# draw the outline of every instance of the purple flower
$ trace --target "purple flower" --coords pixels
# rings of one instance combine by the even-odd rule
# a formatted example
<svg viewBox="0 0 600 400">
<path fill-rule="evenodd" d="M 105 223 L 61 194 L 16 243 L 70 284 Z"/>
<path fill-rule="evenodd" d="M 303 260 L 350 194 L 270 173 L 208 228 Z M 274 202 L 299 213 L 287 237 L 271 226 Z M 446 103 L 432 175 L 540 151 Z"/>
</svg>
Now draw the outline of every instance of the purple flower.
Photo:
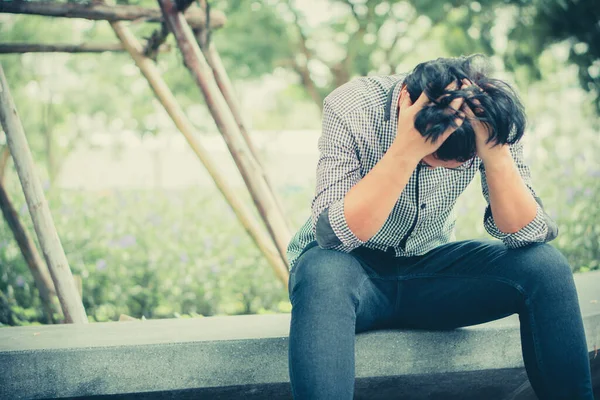
<svg viewBox="0 0 600 400">
<path fill-rule="evenodd" d="M 44 191 L 48 191 L 50 188 L 50 181 L 48 180 L 44 180 L 44 183 L 43 181 L 42 186 Z"/>
<path fill-rule="evenodd" d="M 212 264 L 210 268 L 211 272 L 215 274 L 219 272 L 220 270 L 219 266 L 216 264 Z"/>
<path fill-rule="evenodd" d="M 586 188 L 584 191 L 584 195 L 587 197 L 590 197 L 591 196 L 593 192 L 590 188 Z"/>
<path fill-rule="evenodd" d="M 127 248 L 135 245 L 136 243 L 136 238 L 132 235 L 126 235 L 121 238 L 116 242 L 116 246 L 123 248 Z"/>
<path fill-rule="evenodd" d="M 69 207 L 64 205 L 62 207 L 61 205 L 60 211 L 62 215 L 71 215 L 73 214 L 73 210 Z"/>
<path fill-rule="evenodd" d="M 23 287 L 25 284 L 25 280 L 23 276 L 22 275 L 18 275 L 16 281 L 16 285 L 19 287 Z"/>
<path fill-rule="evenodd" d="M 188 257 L 187 253 L 184 252 L 180 254 L 180 258 L 181 262 L 185 264 L 186 263 L 189 261 L 189 257 Z"/>
<path fill-rule="evenodd" d="M 567 201 L 568 204 L 571 204 L 575 196 L 576 192 L 573 188 L 570 187 L 566 189 Z"/>
<path fill-rule="evenodd" d="M 591 169 L 587 171 L 588 176 L 589 176 L 593 178 L 600 178 L 600 169 L 593 170 Z"/>
<path fill-rule="evenodd" d="M 106 260 L 102 259 L 99 259 L 96 263 L 96 269 L 99 271 L 105 270 L 107 266 L 107 264 Z"/>
<path fill-rule="evenodd" d="M 116 193 L 116 197 L 118 202 L 120 206 L 124 206 L 127 205 L 127 199 L 124 194 L 120 191 L 117 191 Z"/>
<path fill-rule="evenodd" d="M 147 220 L 151 225 L 156 226 L 160 225 L 160 224 L 162 221 L 161 215 L 153 214 L 149 216 L 148 215 Z"/>
</svg>

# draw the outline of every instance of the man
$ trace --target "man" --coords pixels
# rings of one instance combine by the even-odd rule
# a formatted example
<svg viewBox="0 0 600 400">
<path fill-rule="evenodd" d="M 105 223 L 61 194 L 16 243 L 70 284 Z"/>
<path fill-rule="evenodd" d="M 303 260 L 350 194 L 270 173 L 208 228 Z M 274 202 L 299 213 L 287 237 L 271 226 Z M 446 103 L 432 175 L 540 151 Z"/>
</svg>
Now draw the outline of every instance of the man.
<svg viewBox="0 0 600 400">
<path fill-rule="evenodd" d="M 290 264 L 289 290 L 292 307 L 289 348 L 289 371 L 294 399 L 352 399 L 355 379 L 354 358 L 355 333 L 384 328 L 448 329 L 482 323 L 519 313 L 523 356 L 530 383 L 539 399 L 593 400 L 589 362 L 585 334 L 571 268 L 561 253 L 547 243 L 557 236 L 556 224 L 548 217 L 534 191 L 519 140 L 524 132 L 525 116 L 519 99 L 507 84 L 487 77 L 481 55 L 456 58 L 442 58 L 420 64 L 409 74 L 358 78 L 334 90 L 324 101 L 322 135 L 319 140 L 320 157 L 317 168 L 317 185 L 310 218 L 293 238 L 287 251 Z M 456 200 L 478 171 L 481 175 L 482 191 L 488 203 L 484 216 L 484 227 L 496 240 L 453 241 L 454 218 L 452 212 Z"/>
</svg>

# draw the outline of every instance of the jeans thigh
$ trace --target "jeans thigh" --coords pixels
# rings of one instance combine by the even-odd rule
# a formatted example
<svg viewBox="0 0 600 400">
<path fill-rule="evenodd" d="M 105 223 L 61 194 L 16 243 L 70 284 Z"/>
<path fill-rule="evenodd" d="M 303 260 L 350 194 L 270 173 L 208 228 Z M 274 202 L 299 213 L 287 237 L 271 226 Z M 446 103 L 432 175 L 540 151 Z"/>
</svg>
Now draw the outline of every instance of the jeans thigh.
<svg viewBox="0 0 600 400">
<path fill-rule="evenodd" d="M 396 306 L 395 327 L 422 329 L 450 329 L 479 324 L 499 319 L 521 311 L 524 304 L 525 298 L 522 292 L 512 284 L 503 280 L 495 278 L 440 274 L 433 276 L 423 275 L 398 280 L 398 300 Z"/>
<path fill-rule="evenodd" d="M 500 241 L 488 240 L 470 240 L 441 246 L 412 262 L 400 266 L 398 271 L 398 301 L 396 305 L 396 317 L 399 324 L 430 329 L 438 328 L 443 329 L 477 324 L 491 321 L 522 311 L 528 296 L 539 290 L 541 286 L 555 286 L 558 297 L 562 290 L 570 290 L 562 283 L 569 282 L 569 268 L 561 254 L 547 244 L 537 244 L 519 249 L 508 249 Z"/>
<path fill-rule="evenodd" d="M 360 332 L 377 328 L 392 317 L 397 291 L 396 280 L 394 274 L 386 279 L 381 277 L 373 266 L 354 254 L 325 249 L 315 246 L 310 247 L 299 258 L 290 272 L 289 285 L 289 295 L 292 306 L 292 319 L 300 312 L 310 318 L 325 318 L 331 323 L 335 323 L 337 317 L 342 313 L 346 316 L 352 314 L 355 320 L 356 331 Z"/>
</svg>

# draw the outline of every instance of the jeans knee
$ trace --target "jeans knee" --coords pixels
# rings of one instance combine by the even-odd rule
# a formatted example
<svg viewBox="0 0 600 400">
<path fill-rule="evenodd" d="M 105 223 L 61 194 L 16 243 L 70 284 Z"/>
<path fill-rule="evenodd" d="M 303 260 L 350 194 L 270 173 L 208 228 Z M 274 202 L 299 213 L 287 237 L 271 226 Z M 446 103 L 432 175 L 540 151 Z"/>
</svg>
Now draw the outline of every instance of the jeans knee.
<svg viewBox="0 0 600 400">
<path fill-rule="evenodd" d="M 358 287 L 358 281 L 367 276 L 359 262 L 352 255 L 332 250 L 328 250 L 318 247 L 314 247 L 302 255 L 298 260 L 290 280 L 293 280 L 290 285 L 290 297 L 307 296 L 311 298 L 327 296 L 345 295 L 351 292 Z"/>
<path fill-rule="evenodd" d="M 516 260 L 521 268 L 528 273 L 528 278 L 538 286 L 555 287 L 565 284 L 571 284 L 573 281 L 573 272 L 570 265 L 562 253 L 552 246 L 548 244 L 539 244 L 520 249 L 520 253 Z"/>
</svg>

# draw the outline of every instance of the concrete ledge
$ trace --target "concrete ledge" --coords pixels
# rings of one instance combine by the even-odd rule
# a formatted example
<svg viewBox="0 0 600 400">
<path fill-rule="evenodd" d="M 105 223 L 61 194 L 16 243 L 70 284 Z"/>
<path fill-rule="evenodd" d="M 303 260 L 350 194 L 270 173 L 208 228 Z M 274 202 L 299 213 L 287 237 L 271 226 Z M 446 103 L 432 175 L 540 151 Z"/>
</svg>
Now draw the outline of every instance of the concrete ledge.
<svg viewBox="0 0 600 400">
<path fill-rule="evenodd" d="M 85 397 L 133 399 L 184 399 L 189 398 L 226 399 L 291 399 L 287 358 L 290 314 L 181 319 L 7 328 L 0 329 L 0 399 L 27 399 Z M 356 340 L 356 399 L 390 399 L 402 394 L 402 399 L 504 399 L 527 379 L 522 362 L 518 318 L 517 314 L 489 323 L 449 331 L 383 330 L 358 334 Z M 594 350 L 600 346 L 600 271 L 575 275 L 593 367 L 595 390 L 600 393 L 600 354 L 594 358 Z"/>
</svg>

